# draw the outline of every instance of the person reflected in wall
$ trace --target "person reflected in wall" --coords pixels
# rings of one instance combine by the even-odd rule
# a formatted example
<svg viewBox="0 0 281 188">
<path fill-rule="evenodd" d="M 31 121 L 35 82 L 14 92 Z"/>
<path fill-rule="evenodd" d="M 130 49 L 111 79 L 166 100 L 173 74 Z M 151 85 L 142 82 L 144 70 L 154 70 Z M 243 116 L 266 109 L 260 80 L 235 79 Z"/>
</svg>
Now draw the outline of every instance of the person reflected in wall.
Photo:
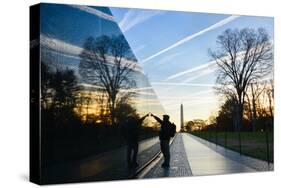
<svg viewBox="0 0 281 188">
<path fill-rule="evenodd" d="M 146 114 L 146 115 L 139 119 L 135 117 L 129 116 L 126 122 L 126 129 L 127 129 L 126 133 L 127 151 L 127 161 L 128 167 L 136 167 L 138 166 L 137 159 L 139 140 L 139 134 L 140 128 L 144 119 L 150 115 L 148 114 Z"/>
<path fill-rule="evenodd" d="M 160 143 L 161 151 L 163 154 L 164 158 L 164 162 L 162 165 L 163 168 L 169 168 L 170 164 L 170 150 L 169 146 L 170 138 L 174 136 L 176 131 L 176 127 L 175 124 L 171 123 L 169 120 L 169 115 L 163 115 L 163 120 L 162 120 L 158 117 L 152 114 L 151 115 L 161 126 L 161 128 L 159 134 Z"/>
</svg>

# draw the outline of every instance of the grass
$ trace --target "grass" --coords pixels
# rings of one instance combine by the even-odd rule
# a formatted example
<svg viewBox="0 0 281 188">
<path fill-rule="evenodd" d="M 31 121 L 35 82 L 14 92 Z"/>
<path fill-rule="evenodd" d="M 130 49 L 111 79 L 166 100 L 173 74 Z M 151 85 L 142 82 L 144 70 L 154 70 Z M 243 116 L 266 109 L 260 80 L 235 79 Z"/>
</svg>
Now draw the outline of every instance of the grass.
<svg viewBox="0 0 281 188">
<path fill-rule="evenodd" d="M 268 132 L 268 153 L 267 151 L 266 132 L 242 132 L 240 133 L 241 141 L 241 153 L 252 157 L 267 161 L 273 162 L 273 157 L 274 159 L 273 152 L 274 154 L 273 139 L 273 132 Z M 190 133 L 194 135 L 209 141 L 225 147 L 235 151 L 240 152 L 239 132 L 192 132 Z"/>
</svg>

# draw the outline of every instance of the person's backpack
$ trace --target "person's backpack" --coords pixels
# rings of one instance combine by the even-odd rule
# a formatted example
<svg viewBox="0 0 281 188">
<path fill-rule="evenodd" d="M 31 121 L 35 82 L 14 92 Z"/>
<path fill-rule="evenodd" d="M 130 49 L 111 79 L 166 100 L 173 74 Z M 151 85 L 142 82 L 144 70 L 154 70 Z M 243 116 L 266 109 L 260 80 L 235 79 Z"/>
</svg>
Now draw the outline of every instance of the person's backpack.
<svg viewBox="0 0 281 188">
<path fill-rule="evenodd" d="M 174 137 L 176 132 L 176 125 L 173 123 L 171 123 L 170 126 L 170 137 Z"/>
</svg>

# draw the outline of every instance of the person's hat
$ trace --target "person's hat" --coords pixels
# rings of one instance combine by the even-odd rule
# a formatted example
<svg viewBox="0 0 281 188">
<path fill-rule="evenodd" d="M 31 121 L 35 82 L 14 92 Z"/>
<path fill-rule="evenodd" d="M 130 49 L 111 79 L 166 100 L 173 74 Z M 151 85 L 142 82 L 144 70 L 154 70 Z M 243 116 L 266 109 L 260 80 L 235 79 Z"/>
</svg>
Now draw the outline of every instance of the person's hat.
<svg viewBox="0 0 281 188">
<path fill-rule="evenodd" d="M 169 115 L 165 114 L 164 116 L 163 114 L 163 118 L 169 118 Z"/>
</svg>

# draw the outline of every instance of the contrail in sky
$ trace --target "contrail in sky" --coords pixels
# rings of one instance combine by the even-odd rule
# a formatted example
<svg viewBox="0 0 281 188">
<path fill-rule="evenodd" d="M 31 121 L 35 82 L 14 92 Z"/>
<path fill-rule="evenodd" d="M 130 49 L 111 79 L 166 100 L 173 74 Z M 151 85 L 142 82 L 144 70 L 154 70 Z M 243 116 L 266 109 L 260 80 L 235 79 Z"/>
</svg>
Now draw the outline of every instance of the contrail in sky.
<svg viewBox="0 0 281 188">
<path fill-rule="evenodd" d="M 240 17 L 241 16 L 233 15 L 232 15 L 204 29 L 200 31 L 186 37 L 180 40 L 168 47 L 150 56 L 142 61 L 142 63 L 144 63 L 166 52 L 180 45 L 193 39 L 194 38 L 199 36 L 205 33 L 215 29 L 221 27 L 230 22 Z"/>
<path fill-rule="evenodd" d="M 115 22 L 114 17 L 111 15 L 105 13 L 94 8 L 88 6 L 78 5 L 68 5 L 74 8 L 76 8 L 80 10 L 88 13 L 91 14 L 98 16 L 101 18 L 114 22 Z"/>
</svg>

